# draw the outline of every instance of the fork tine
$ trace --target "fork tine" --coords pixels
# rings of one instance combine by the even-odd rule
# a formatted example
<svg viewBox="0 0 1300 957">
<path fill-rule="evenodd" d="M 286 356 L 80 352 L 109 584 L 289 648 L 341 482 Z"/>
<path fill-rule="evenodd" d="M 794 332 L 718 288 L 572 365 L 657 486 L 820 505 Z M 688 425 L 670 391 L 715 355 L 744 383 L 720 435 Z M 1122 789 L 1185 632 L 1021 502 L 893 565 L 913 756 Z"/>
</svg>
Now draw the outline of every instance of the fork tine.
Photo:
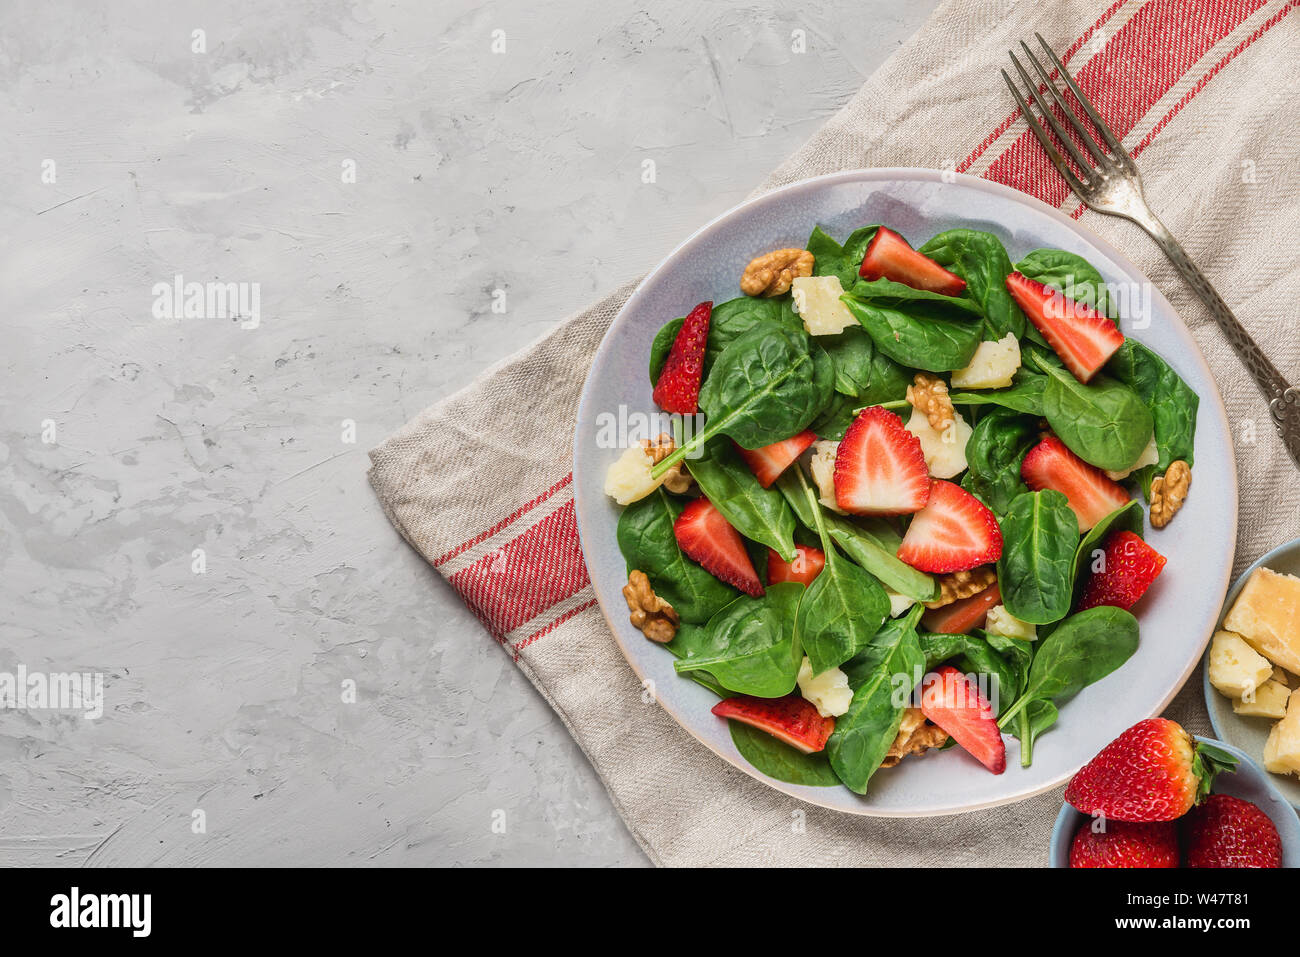
<svg viewBox="0 0 1300 957">
<path fill-rule="evenodd" d="M 1047 154 L 1049 159 L 1074 191 L 1082 196 L 1087 188 L 1070 168 L 1064 158 L 1056 148 L 1051 139 L 1034 116 L 1028 105 L 1004 68 L 1001 73 L 1019 106 L 1029 125 Z"/>
<path fill-rule="evenodd" d="M 1092 169 L 1087 157 L 1076 147 L 1072 139 L 1056 119 L 1046 102 L 1037 91 L 1038 84 L 1033 81 L 1013 52 L 1009 51 L 1009 55 L 1023 82 L 1030 92 L 1030 96 L 1060 141 L 1067 149 L 1077 165 L 1082 176 L 1090 177 Z M 1044 80 L 1059 102 L 1059 96 L 1050 80 Z M 1066 109 L 1066 116 L 1070 115 Z"/>
<path fill-rule="evenodd" d="M 1135 168 L 1131 156 L 1115 136 L 1042 36 L 1036 32 L 1035 36 L 1067 84 L 1095 127 L 1100 131 L 1111 151 L 1115 156 L 1127 162 L 1127 166 L 1131 169 Z"/>
<path fill-rule="evenodd" d="M 1105 153 L 1095 139 L 1065 102 L 1048 72 L 1028 45 L 1021 40 L 1021 46 L 1057 105 L 1099 165 L 1110 168 L 1114 162 Z M 1058 136 L 1063 136 L 1061 129 L 1053 122 L 1053 127 Z M 1077 162 L 1081 162 L 1078 152 L 1072 149 L 1072 154 Z M 1041 108 L 1041 96 L 1038 101 Z"/>
</svg>

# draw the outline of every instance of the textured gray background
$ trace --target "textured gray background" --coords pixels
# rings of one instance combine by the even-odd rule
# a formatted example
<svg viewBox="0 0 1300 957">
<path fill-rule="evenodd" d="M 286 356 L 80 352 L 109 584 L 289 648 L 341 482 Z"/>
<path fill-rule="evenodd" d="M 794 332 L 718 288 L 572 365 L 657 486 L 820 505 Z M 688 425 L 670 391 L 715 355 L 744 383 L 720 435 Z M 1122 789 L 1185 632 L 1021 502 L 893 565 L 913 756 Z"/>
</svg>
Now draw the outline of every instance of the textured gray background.
<svg viewBox="0 0 1300 957">
<path fill-rule="evenodd" d="M 104 6 L 0 2 L 0 160 L 10 176 L 0 215 L 0 668 L 107 673 L 105 718 L 28 711 L 0 715 L 0 864 L 643 864 L 591 769 L 549 709 L 443 582 L 398 540 L 365 484 L 366 450 L 416 412 L 546 331 L 556 320 L 651 267 L 694 228 L 735 203 L 832 113 L 935 6 L 928 0 L 768 5 L 666 0 L 648 14 L 629 2 L 374 3 L 120 2 Z M 151 313 L 153 284 L 181 272 L 187 280 L 260 283 L 262 320 L 256 330 L 225 319 L 156 320 Z M 805 30 L 807 53 L 792 53 L 792 30 Z M 207 834 L 191 833 L 193 810 L 205 811 Z M 193 549 L 206 551 L 206 574 L 191 571 Z M 206 53 L 191 52 L 193 30 L 206 31 Z M 357 703 L 340 700 L 346 679 L 357 682 Z M 490 52 L 493 30 L 505 31 L 505 53 Z M 642 183 L 643 161 L 655 161 L 656 183 Z M 343 420 L 356 422 L 356 442 L 343 442 Z M 57 442 L 41 442 L 46 420 L 56 423 Z M 491 311 L 496 289 L 505 290 L 506 312 Z M 356 183 L 341 181 L 346 160 L 355 161 Z M 505 811 L 505 834 L 491 830 L 496 809 Z M 54 160 L 55 183 L 41 181 L 44 161 Z"/>
</svg>

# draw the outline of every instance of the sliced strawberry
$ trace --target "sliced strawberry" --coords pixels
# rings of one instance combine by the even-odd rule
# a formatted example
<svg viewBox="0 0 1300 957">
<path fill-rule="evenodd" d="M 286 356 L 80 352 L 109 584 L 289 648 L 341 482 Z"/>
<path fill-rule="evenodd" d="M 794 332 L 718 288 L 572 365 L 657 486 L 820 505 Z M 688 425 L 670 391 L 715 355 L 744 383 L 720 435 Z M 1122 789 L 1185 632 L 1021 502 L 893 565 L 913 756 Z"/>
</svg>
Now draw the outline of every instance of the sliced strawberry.
<svg viewBox="0 0 1300 957">
<path fill-rule="evenodd" d="M 1126 338 L 1109 318 L 1086 305 L 1067 298 L 1060 292 L 1014 271 L 1006 278 L 1006 286 L 1012 297 L 1074 375 L 1082 382 L 1087 383 L 1119 348 Z"/>
<path fill-rule="evenodd" d="M 696 306 L 685 318 L 662 369 L 652 394 L 653 399 L 661 408 L 670 413 L 693 414 L 698 411 L 698 396 L 703 374 L 704 359 L 711 315 L 712 301 L 705 301 Z"/>
<path fill-rule="evenodd" d="M 879 406 L 872 406 L 863 410 L 848 428 L 838 448 L 834 473 L 834 483 L 838 507 L 848 512 L 875 515 L 894 515 L 916 512 L 925 506 L 930 494 L 930 479 L 919 439 L 906 429 L 898 415 Z"/>
<path fill-rule="evenodd" d="M 984 624 L 988 611 L 1001 601 L 999 585 L 995 583 L 977 594 L 956 601 L 936 609 L 927 610 L 922 616 L 921 623 L 925 630 L 933 633 L 950 634 L 959 634 L 968 633 Z"/>
<path fill-rule="evenodd" d="M 1129 610 L 1143 595 L 1161 572 L 1167 560 L 1139 536 L 1129 530 L 1117 530 L 1109 533 L 1102 544 L 1104 558 L 1102 570 L 1093 572 L 1087 581 L 1075 610 L 1079 611 L 1102 605 L 1109 605 Z"/>
<path fill-rule="evenodd" d="M 941 666 L 938 671 L 927 676 L 922 685 L 921 709 L 926 718 L 953 737 L 959 744 L 994 774 L 1004 773 L 1006 766 L 1005 746 L 996 721 L 996 715 L 989 703 L 981 694 L 975 682 L 952 666 Z"/>
<path fill-rule="evenodd" d="M 815 706 L 799 695 L 789 695 L 782 698 L 768 699 L 745 696 L 737 696 L 723 700 L 713 707 L 712 713 L 720 717 L 736 720 L 764 731 L 804 753 L 821 752 L 835 727 L 834 717 L 822 718 Z"/>
<path fill-rule="evenodd" d="M 879 227 L 868 247 L 860 268 L 860 275 L 869 280 L 885 278 L 916 288 L 951 296 L 960 296 L 966 288 L 966 282 L 928 257 L 916 251 L 897 233 L 885 227 Z"/>
<path fill-rule="evenodd" d="M 934 480 L 927 505 L 912 518 L 897 553 L 897 558 L 919 570 L 931 573 L 946 573 L 970 569 L 979 565 L 997 561 L 1002 552 L 1003 542 L 999 526 L 993 513 L 975 497 L 957 485 L 948 481 Z"/>
<path fill-rule="evenodd" d="M 769 487 L 795 459 L 816 441 L 817 437 L 812 431 L 806 430 L 791 437 L 754 450 L 745 449 L 737 444 L 737 449 L 764 488 Z"/>
<path fill-rule="evenodd" d="M 780 555 L 770 548 L 768 550 L 767 581 L 769 585 L 793 581 L 802 583 L 806 586 L 811 584 L 825 566 L 825 553 L 819 549 L 802 545 L 796 545 L 797 554 L 793 562 L 786 562 Z"/>
<path fill-rule="evenodd" d="M 716 577 L 752 596 L 762 596 L 765 591 L 746 550 L 741 536 L 706 498 L 698 498 L 686 505 L 674 523 L 674 536 L 682 551 Z"/>
<path fill-rule="evenodd" d="M 1021 466 L 1022 477 L 1031 490 L 1053 489 L 1065 495 L 1071 508 L 1076 515 L 1081 532 L 1086 532 L 1102 519 L 1129 501 L 1129 495 L 1124 488 L 1112 480 L 1101 470 L 1083 461 L 1054 436 L 1048 436 L 1028 452 Z"/>
</svg>

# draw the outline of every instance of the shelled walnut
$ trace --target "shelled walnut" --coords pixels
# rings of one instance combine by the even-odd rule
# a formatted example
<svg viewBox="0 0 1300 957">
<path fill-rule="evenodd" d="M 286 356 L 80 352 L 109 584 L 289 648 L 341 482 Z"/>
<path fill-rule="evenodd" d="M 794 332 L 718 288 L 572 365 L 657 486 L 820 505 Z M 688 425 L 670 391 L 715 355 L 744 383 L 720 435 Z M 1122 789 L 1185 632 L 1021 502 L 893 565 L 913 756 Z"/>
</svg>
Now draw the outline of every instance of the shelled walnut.
<svg viewBox="0 0 1300 957">
<path fill-rule="evenodd" d="M 896 766 L 905 756 L 924 753 L 928 749 L 944 746 L 948 739 L 948 734 L 926 720 L 920 708 L 910 707 L 904 711 L 903 719 L 896 737 L 880 766 L 886 768 Z"/>
<path fill-rule="evenodd" d="M 1181 509 L 1189 490 L 1191 478 L 1191 470 L 1186 461 L 1176 460 L 1170 464 L 1165 474 L 1152 480 L 1151 484 L 1149 517 L 1153 527 L 1160 528 L 1167 526 L 1177 512 Z"/>
<path fill-rule="evenodd" d="M 640 443 L 655 466 L 674 451 L 676 447 L 673 437 L 667 433 L 662 433 L 653 441 L 643 438 Z M 684 461 L 680 461 L 664 474 L 663 486 L 675 494 L 684 494 L 692 483 L 692 478 L 686 470 Z"/>
<path fill-rule="evenodd" d="M 983 565 L 970 570 L 955 572 L 939 576 L 940 598 L 924 604 L 930 609 L 939 608 L 979 593 L 996 581 L 996 569 L 991 565 Z"/>
<path fill-rule="evenodd" d="M 956 413 L 950 398 L 947 384 L 937 377 L 922 373 L 916 373 L 913 384 L 907 387 L 906 399 L 916 409 L 926 415 L 931 428 L 942 433 L 953 423 Z"/>
<path fill-rule="evenodd" d="M 772 251 L 755 258 L 748 264 L 740 281 L 741 292 L 750 296 L 774 297 L 783 294 L 789 290 L 795 278 L 812 276 L 814 261 L 813 254 L 803 249 L 785 248 Z"/>
<path fill-rule="evenodd" d="M 646 575 L 638 569 L 630 573 L 628 583 L 622 590 L 630 612 L 629 618 L 633 625 L 643 632 L 646 638 L 657 643 L 666 643 L 674 639 L 680 618 L 669 603 L 658 597 L 654 592 Z"/>
</svg>

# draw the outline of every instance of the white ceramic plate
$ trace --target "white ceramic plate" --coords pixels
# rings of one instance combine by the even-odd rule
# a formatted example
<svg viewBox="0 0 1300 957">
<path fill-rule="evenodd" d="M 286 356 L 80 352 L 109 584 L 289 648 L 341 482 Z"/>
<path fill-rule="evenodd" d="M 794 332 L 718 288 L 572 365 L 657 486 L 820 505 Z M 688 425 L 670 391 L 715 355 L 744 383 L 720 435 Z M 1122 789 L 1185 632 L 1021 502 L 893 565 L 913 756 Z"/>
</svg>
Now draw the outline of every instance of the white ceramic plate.
<svg viewBox="0 0 1300 957">
<path fill-rule="evenodd" d="M 1233 711 L 1231 700 L 1213 688 L 1208 679 L 1208 651 L 1203 674 L 1203 690 L 1208 712 L 1217 737 L 1245 752 L 1262 767 L 1264 744 L 1275 720 L 1266 718 L 1240 716 Z M 1227 594 L 1216 628 L 1220 626 L 1251 573 L 1257 568 L 1263 566 L 1281 573 L 1300 575 L 1300 538 L 1287 543 L 1269 552 L 1249 567 L 1237 580 Z M 1291 775 L 1270 775 L 1273 786 L 1294 805 L 1300 808 L 1300 780 Z"/>
<path fill-rule="evenodd" d="M 887 816 L 923 816 L 956 813 L 1017 801 L 1059 785 L 1126 727 L 1162 711 L 1191 674 L 1212 632 L 1231 569 L 1236 533 L 1237 488 L 1230 434 L 1221 399 L 1194 341 L 1163 295 L 1152 289 L 1150 322 L 1141 330 L 1124 323 L 1123 331 L 1157 350 L 1200 396 L 1193 490 L 1176 522 L 1148 537 L 1171 561 L 1137 610 L 1142 630 L 1139 650 L 1122 669 L 1087 689 L 1062 708 L 1060 723 L 1036 744 L 1033 767 L 1020 768 L 1017 741 L 1008 737 L 1008 770 L 995 777 L 958 748 L 910 759 L 873 777 L 869 794 L 861 797 L 842 787 L 819 788 L 777 782 L 754 770 L 735 750 L 726 723 L 709 712 L 717 700 L 704 688 L 674 673 L 671 656 L 630 625 L 621 592 L 627 573 L 615 539 L 620 508 L 601 491 L 606 468 L 621 452 L 598 441 L 598 415 L 654 410 L 647 370 L 650 344 L 659 327 L 704 300 L 724 301 L 739 295 L 738 279 L 752 256 L 779 247 L 802 247 L 816 223 L 840 241 L 861 224 L 886 223 L 916 244 L 945 229 L 970 226 L 1000 236 L 1014 262 L 1033 249 L 1050 246 L 1081 254 L 1109 281 L 1149 285 L 1143 274 L 1114 248 L 1061 213 L 1009 187 L 967 176 L 911 168 L 846 171 L 789 185 L 732 209 L 692 235 L 642 282 L 613 323 L 600 346 L 583 391 L 575 435 L 574 488 L 580 536 L 595 592 L 620 648 L 638 678 L 653 680 L 659 702 L 685 729 L 722 758 L 789 795 L 848 813 Z"/>
</svg>

